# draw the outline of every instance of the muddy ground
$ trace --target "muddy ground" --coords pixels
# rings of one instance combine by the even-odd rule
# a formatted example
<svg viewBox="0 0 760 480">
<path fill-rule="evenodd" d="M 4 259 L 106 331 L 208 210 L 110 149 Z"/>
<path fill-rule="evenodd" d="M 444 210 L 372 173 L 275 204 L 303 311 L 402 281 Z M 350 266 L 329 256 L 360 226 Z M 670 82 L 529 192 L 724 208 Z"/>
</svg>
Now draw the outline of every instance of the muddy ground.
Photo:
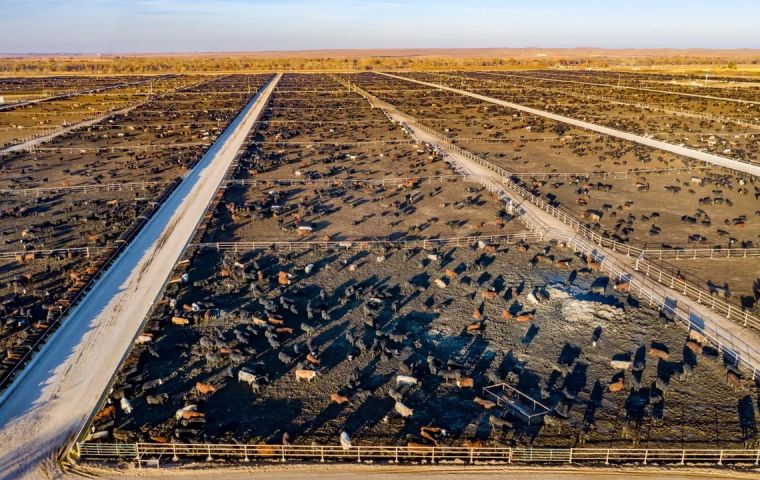
<svg viewBox="0 0 760 480">
<path fill-rule="evenodd" d="M 379 264 L 376 254 L 308 251 L 286 257 L 265 252 L 247 254 L 236 259 L 253 278 L 261 270 L 265 279 L 257 294 L 240 272 L 230 274 L 219 254 L 207 252 L 193 260 L 187 286 L 167 292 L 166 299 L 180 305 L 212 305 L 209 315 L 198 313 L 187 326 L 172 325 L 171 316 L 193 314 L 173 313 L 166 305 L 154 314 L 146 330 L 154 339 L 146 346 L 138 346 L 117 379 L 113 400 L 122 395 L 130 400 L 132 413 L 116 410 L 115 433 L 121 440 L 173 438 L 184 441 L 278 442 L 286 431 L 297 442 L 335 443 L 344 429 L 361 444 L 401 444 L 418 437 L 421 425 L 447 429 L 446 445 L 474 439 L 534 446 L 573 446 L 581 439 L 588 445 L 625 446 L 633 442 L 620 437 L 624 424 L 647 446 L 741 446 L 749 434 L 754 388 L 736 393 L 725 384 L 725 369 L 719 361 L 697 358 L 685 347 L 686 331 L 679 325 L 663 325 L 656 310 L 608 290 L 604 296 L 587 293 L 597 274 L 579 272 L 571 288 L 563 284 L 570 273 L 542 262 L 532 269 L 530 261 L 538 246 L 525 253 L 503 244 L 495 255 L 463 247 L 439 252 L 439 260 L 428 260 L 428 252 L 388 252 Z M 506 380 L 521 391 L 568 415 L 568 423 L 557 429 L 527 424 L 521 416 L 495 409 L 487 411 L 473 401 L 484 386 Z M 609 365 L 615 355 L 646 359 L 639 391 L 631 390 L 632 374 L 625 371 L 626 390 L 612 394 L 607 388 L 618 371 Z M 276 335 L 280 347 L 272 348 L 255 318 L 267 318 L 260 297 L 274 302 L 276 313 L 293 332 Z M 429 355 L 445 365 L 450 361 L 461 368 L 462 377 L 474 378 L 474 388 L 459 388 L 430 373 Z M 403 403 L 415 412 L 406 420 L 394 412 L 394 401 L 389 395 L 398 374 L 414 375 L 421 384 L 399 389 Z M 310 350 L 319 361 L 317 378 L 310 382 L 296 380 L 294 371 Z M 267 378 L 257 393 L 237 375 L 245 367 Z M 183 426 L 174 413 L 191 403 L 205 415 Z M 488 415 L 503 415 L 516 425 L 503 433 L 489 425 Z M 671 352 L 666 362 L 645 354 L 654 341 Z M 527 298 L 536 286 L 547 289 L 550 298 L 537 305 Z M 504 319 L 502 311 L 535 313 L 531 322 Z M 684 361 L 698 363 L 689 381 L 677 380 Z M 279 289 L 275 286 L 279 271 L 294 273 L 291 285 Z M 444 289 L 436 284 L 448 268 L 458 273 Z M 147 405 L 147 395 L 169 395 L 163 405 Z M 473 334 L 466 331 L 478 309 L 481 328 Z M 196 382 L 212 385 L 216 392 L 202 396 L 196 388 Z M 670 379 L 664 397 L 654 384 L 657 377 Z M 350 399 L 347 404 L 337 405 L 329 397 L 335 392 Z M 481 293 L 491 287 L 498 293 L 493 300 L 484 300 Z M 556 250 L 555 256 L 573 258 L 571 252 Z M 144 386 L 159 378 L 163 383 L 151 389 Z M 308 320 L 306 303 L 311 303 L 314 319 Z M 362 339 L 353 347 L 345 334 Z M 361 293 L 345 296 L 350 285 Z M 296 309 L 281 307 L 280 297 Z M 594 348 L 591 338 L 602 331 Z M 580 260 L 574 259 L 571 267 L 581 268 Z M 308 275 L 303 268 L 314 264 Z"/>
</svg>

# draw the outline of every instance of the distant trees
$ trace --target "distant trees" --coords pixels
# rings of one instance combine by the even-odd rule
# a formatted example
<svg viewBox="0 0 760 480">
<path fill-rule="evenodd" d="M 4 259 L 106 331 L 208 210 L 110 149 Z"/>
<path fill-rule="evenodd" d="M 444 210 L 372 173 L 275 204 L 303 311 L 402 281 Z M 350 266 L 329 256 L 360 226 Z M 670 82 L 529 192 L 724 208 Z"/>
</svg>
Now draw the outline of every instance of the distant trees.
<svg viewBox="0 0 760 480">
<path fill-rule="evenodd" d="M 684 55 L 662 56 L 624 56 L 601 55 L 597 56 L 495 57 L 412 56 L 408 57 L 385 56 L 287 57 L 277 58 L 243 54 L 226 56 L 218 55 L 136 56 L 90 56 L 12 57 L 0 58 L 0 74 L 51 74 L 60 73 L 83 74 L 134 74 L 228 72 L 279 71 L 348 71 L 381 70 L 468 70 L 530 68 L 605 68 L 646 67 L 651 68 L 694 65 L 702 67 L 709 65 L 716 69 L 738 70 L 739 65 L 757 64 L 759 57 L 750 55 L 725 57 L 688 56 Z"/>
</svg>

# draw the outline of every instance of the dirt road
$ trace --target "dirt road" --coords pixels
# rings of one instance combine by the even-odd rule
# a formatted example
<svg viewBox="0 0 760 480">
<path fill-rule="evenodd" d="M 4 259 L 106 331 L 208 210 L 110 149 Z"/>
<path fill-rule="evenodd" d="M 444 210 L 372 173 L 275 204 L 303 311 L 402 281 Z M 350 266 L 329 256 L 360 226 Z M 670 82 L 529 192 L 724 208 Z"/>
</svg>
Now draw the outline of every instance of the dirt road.
<svg viewBox="0 0 760 480">
<path fill-rule="evenodd" d="M 48 478 L 48 469 L 56 466 L 51 460 L 64 443 L 72 440 L 84 425 L 121 360 L 128 351 L 150 309 L 223 180 L 227 171 L 279 80 L 278 74 L 250 101 L 117 260 L 98 281 L 93 288 L 0 399 L 0 478 Z"/>
</svg>

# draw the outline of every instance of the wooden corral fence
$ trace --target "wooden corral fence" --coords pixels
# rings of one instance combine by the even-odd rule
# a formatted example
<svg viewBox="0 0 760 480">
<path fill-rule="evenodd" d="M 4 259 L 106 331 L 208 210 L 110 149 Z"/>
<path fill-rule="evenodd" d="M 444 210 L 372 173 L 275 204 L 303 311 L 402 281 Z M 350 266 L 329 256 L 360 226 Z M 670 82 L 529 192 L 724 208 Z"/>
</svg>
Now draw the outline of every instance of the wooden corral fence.
<svg viewBox="0 0 760 480">
<path fill-rule="evenodd" d="M 720 466 L 727 464 L 758 465 L 760 461 L 760 449 L 695 449 L 563 448 L 460 447 L 438 446 L 379 446 L 297 445 L 193 444 L 121 443 L 84 443 L 76 443 L 71 454 L 81 459 L 129 459 L 142 462 L 153 460 L 153 466 L 160 466 L 160 461 L 205 460 L 225 459 L 234 462 L 284 462 L 288 461 L 351 462 L 382 461 L 390 463 L 419 462 L 455 462 L 471 464 L 552 463 L 580 463 L 613 464 L 633 463 L 682 465 L 687 464 L 707 464 Z"/>
<path fill-rule="evenodd" d="M 452 237 L 428 239 L 391 241 L 387 240 L 353 240 L 331 241 L 275 241 L 227 242 L 195 243 L 190 246 L 201 248 L 209 248 L 224 251 L 242 252 L 259 249 L 290 250 L 323 249 L 368 250 L 402 249 L 421 248 L 469 246 L 478 242 L 483 242 L 487 244 L 492 244 L 501 242 L 512 243 L 522 240 L 529 241 L 539 239 L 539 235 L 532 232 L 521 232 L 512 234 L 459 237 Z"/>
<path fill-rule="evenodd" d="M 716 247 L 712 248 L 683 248 L 661 249 L 644 249 L 638 257 L 645 258 L 662 260 L 660 259 L 689 259 L 706 258 L 715 259 L 760 257 L 760 248 L 731 248 Z"/>
<path fill-rule="evenodd" d="M 364 147 L 390 145 L 396 144 L 409 145 L 414 145 L 416 142 L 412 140 L 379 140 L 357 141 L 284 141 L 264 141 L 256 142 L 257 145 L 290 146 L 351 146 Z"/>
<path fill-rule="evenodd" d="M 205 142 L 184 142 L 177 143 L 134 145 L 100 147 L 88 148 L 66 147 L 46 147 L 32 146 L 28 148 L 29 151 L 56 152 L 62 153 L 79 154 L 94 153 L 94 154 L 107 152 L 114 153 L 118 151 L 139 151 L 146 152 L 162 150 L 202 146 L 203 147 L 210 147 L 213 143 Z"/>
<path fill-rule="evenodd" d="M 360 185 L 369 184 L 392 185 L 392 186 L 405 184 L 409 182 L 425 182 L 429 183 L 462 180 L 461 175 L 437 175 L 435 176 L 400 177 L 385 177 L 360 179 L 350 178 L 337 178 L 333 179 L 325 178 L 314 179 L 304 178 L 264 178 L 242 179 L 230 179 L 224 182 L 225 185 L 279 186 L 284 185 L 336 185 L 355 184 Z M 101 192 L 145 190 L 165 185 L 171 182 L 163 181 L 148 181 L 144 182 L 109 183 L 105 184 L 89 184 L 70 186 L 44 187 L 36 187 L 17 189 L 0 189 L 0 195 L 33 196 L 38 197 L 42 195 L 61 193 L 82 193 Z"/>
</svg>

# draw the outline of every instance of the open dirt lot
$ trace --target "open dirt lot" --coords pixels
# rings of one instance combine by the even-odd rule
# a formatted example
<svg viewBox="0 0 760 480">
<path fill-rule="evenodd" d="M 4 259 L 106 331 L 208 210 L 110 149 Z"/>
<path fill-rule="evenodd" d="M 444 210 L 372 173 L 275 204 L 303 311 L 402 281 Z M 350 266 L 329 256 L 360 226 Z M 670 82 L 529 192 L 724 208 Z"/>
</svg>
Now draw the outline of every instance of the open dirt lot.
<svg viewBox="0 0 760 480">
<path fill-rule="evenodd" d="M 178 266 L 164 296 L 150 317 L 90 431 L 92 441 L 311 443 L 335 444 L 344 431 L 358 444 L 402 445 L 411 442 L 451 445 L 482 441 L 493 445 L 592 446 L 740 447 L 756 444 L 756 384 L 738 374 L 739 385 L 728 386 L 726 368 L 712 349 L 688 340 L 687 332 L 600 275 L 590 263 L 560 246 L 536 242 L 512 244 L 497 239 L 454 248 L 346 250 L 337 245 L 288 252 L 271 248 L 246 249 L 236 252 L 194 247 Z M 256 143 L 247 148 L 232 179 L 266 182 L 228 187 L 202 229 L 205 242 L 377 238 L 410 239 L 519 231 L 518 223 L 505 215 L 497 201 L 463 180 L 405 185 L 350 184 L 347 179 L 454 174 L 426 145 L 409 145 L 401 127 L 380 123 L 384 117 L 355 94 L 325 75 L 284 75 Z M 481 388 L 502 382 L 530 396 L 550 410 L 542 422 L 530 423 L 517 412 L 492 407 Z M 274 178 L 329 180 L 328 185 L 271 183 Z M 343 144 L 377 141 L 372 150 L 341 150 Z M 304 153 L 281 144 L 290 141 L 304 142 Z M 334 145 L 315 144 L 328 138 Z"/>
</svg>

